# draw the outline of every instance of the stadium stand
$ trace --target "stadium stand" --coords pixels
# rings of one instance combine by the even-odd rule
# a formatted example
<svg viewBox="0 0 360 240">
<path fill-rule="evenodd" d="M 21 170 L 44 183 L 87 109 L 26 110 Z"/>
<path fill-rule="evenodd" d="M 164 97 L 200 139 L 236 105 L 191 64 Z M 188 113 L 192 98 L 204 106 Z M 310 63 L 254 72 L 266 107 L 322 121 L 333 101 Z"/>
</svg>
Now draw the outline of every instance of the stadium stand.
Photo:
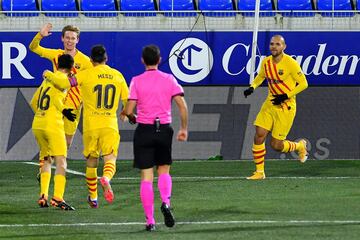
<svg viewBox="0 0 360 240">
<path fill-rule="evenodd" d="M 313 5 L 311 0 L 278 0 L 277 5 L 278 10 L 281 11 L 291 11 L 289 12 L 282 12 L 282 15 L 288 17 L 305 17 L 314 16 L 315 14 L 313 10 Z M 307 12 L 301 12 L 303 11 L 309 11 Z"/>
<path fill-rule="evenodd" d="M 204 11 L 215 11 L 213 12 L 208 12 L 202 13 L 206 16 L 215 17 L 226 17 L 233 16 L 236 14 L 231 12 L 227 13 L 224 11 L 231 11 L 236 10 L 234 2 L 231 0 L 216 0 L 218 1 L 210 0 L 198 0 L 198 6 L 199 10 Z"/>
<path fill-rule="evenodd" d="M 164 11 L 173 11 L 171 10 L 178 11 L 194 11 L 195 9 L 195 2 L 192 1 L 194 0 L 159 0 L 159 10 Z M 165 12 L 164 15 L 167 16 L 182 17 L 195 16 L 196 14 L 197 13 L 179 12 L 173 13 Z"/>
<path fill-rule="evenodd" d="M 117 4 L 115 0 L 95 0 L 97 1 L 91 0 L 81 0 L 81 5 L 80 7 L 82 11 L 95 11 L 90 13 L 85 12 L 84 15 L 88 17 L 113 17 L 117 16 L 117 13 L 106 13 L 106 11 L 117 11 Z"/>
<path fill-rule="evenodd" d="M 128 12 L 129 11 L 135 11 L 133 12 L 140 11 L 153 11 L 157 10 L 157 6 L 156 1 L 152 0 L 120 0 L 120 10 Z M 155 13 L 141 13 L 137 12 L 139 13 L 125 13 L 125 16 L 154 16 L 157 14 Z"/>
<path fill-rule="evenodd" d="M 1 2 L 1 6 L 3 11 L 14 11 L 15 13 L 5 13 L 6 16 L 19 17 L 37 16 L 40 14 L 38 13 L 26 13 L 22 11 L 38 11 L 39 9 L 38 2 L 35 0 L 2 0 Z M 17 11 L 20 13 L 16 13 Z"/>
<path fill-rule="evenodd" d="M 0 0 L 0 4 L 3 16 L 0 20 L 0 29 L 5 30 L 19 29 L 24 30 L 38 30 L 39 26 L 48 22 L 53 23 L 55 30 L 61 30 L 61 26 L 75 23 L 83 30 L 184 30 L 192 28 L 199 30 L 206 28 L 210 30 L 253 30 L 254 17 L 255 0 L 249 0 Z M 272 29 L 313 30 L 335 30 L 360 30 L 360 0 L 260 0 L 260 10 L 259 29 L 264 30 Z M 180 11 L 187 11 L 184 15 Z M 335 6 L 331 7 L 334 1 Z M 175 12 L 171 13 L 172 8 Z"/>
<path fill-rule="evenodd" d="M 349 17 L 354 16 L 354 12 L 331 12 L 334 10 L 346 11 L 350 11 L 353 10 L 353 3 L 349 0 L 317 0 L 317 8 L 320 12 L 322 16 L 329 17 L 333 17 L 331 16 L 338 17 Z M 323 12 L 319 10 L 323 10 L 328 12 Z"/>
<path fill-rule="evenodd" d="M 275 12 L 273 12 L 274 8 L 274 6 L 272 0 L 260 0 L 260 16 L 275 16 Z M 238 0 L 237 3 L 237 7 L 239 11 L 254 11 L 255 9 L 255 1 L 253 0 Z M 254 16 L 254 13 L 246 12 L 248 13 L 243 13 L 244 16 Z M 263 12 L 266 11 L 268 12 Z"/>
<path fill-rule="evenodd" d="M 46 16 L 59 17 L 77 17 L 78 15 L 78 9 L 76 0 L 41 0 L 41 10 L 46 11 L 66 11 L 69 13 L 45 13 Z"/>
</svg>

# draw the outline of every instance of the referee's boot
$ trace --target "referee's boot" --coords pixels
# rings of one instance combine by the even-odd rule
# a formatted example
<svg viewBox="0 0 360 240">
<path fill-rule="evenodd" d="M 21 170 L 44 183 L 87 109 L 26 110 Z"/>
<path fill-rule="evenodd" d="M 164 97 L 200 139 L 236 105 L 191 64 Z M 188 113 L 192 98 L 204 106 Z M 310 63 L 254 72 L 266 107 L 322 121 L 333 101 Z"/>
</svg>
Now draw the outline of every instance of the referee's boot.
<svg viewBox="0 0 360 240">
<path fill-rule="evenodd" d="M 266 175 L 265 177 L 265 172 L 261 172 L 255 171 L 252 176 L 246 177 L 246 179 L 251 180 L 260 180 L 265 179 Z"/>
<path fill-rule="evenodd" d="M 161 211 L 164 217 L 164 222 L 167 227 L 173 227 L 175 224 L 175 220 L 172 212 L 170 207 L 165 203 L 163 202 L 161 206 Z"/>
<path fill-rule="evenodd" d="M 103 194 L 106 201 L 111 205 L 114 199 L 114 194 L 111 187 L 110 182 L 106 177 L 102 177 L 101 179 L 100 177 L 100 182 L 103 190 Z"/>
<path fill-rule="evenodd" d="M 155 224 L 148 224 L 145 226 L 145 230 L 151 232 L 155 231 L 156 229 Z"/>
<path fill-rule="evenodd" d="M 307 144 L 306 140 L 302 139 L 298 142 L 300 145 L 298 152 L 298 156 L 301 163 L 305 163 L 308 158 Z"/>
</svg>

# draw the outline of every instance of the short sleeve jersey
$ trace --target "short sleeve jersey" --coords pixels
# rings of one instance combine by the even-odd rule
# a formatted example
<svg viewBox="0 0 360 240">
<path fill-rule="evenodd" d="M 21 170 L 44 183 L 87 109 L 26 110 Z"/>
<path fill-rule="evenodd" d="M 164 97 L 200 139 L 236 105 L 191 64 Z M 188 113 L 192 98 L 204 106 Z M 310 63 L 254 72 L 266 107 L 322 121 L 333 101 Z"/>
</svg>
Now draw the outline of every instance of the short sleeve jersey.
<svg viewBox="0 0 360 240">
<path fill-rule="evenodd" d="M 184 95 L 183 89 L 176 80 L 173 75 L 157 70 L 146 70 L 143 74 L 133 77 L 130 84 L 130 93 L 129 100 L 133 100 L 137 101 L 137 122 L 145 124 L 153 124 L 155 119 L 159 117 L 161 125 L 171 123 L 172 119 L 171 114 L 172 97 L 179 95 Z"/>
<path fill-rule="evenodd" d="M 84 132 L 87 131 L 102 128 L 111 128 L 118 131 L 118 126 L 117 111 L 120 100 L 127 100 L 129 92 L 126 82 L 122 74 L 118 71 L 106 65 L 98 65 L 98 66 L 88 69 L 77 74 L 76 77 L 82 93 L 83 99 L 83 126 Z"/>
</svg>

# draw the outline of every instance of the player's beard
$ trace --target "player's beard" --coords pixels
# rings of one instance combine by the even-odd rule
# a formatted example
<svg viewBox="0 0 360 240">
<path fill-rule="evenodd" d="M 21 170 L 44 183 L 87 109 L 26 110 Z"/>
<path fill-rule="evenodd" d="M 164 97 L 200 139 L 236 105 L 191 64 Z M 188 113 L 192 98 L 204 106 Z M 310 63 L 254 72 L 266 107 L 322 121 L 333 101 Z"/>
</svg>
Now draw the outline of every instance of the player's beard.
<svg viewBox="0 0 360 240">
<path fill-rule="evenodd" d="M 282 53 L 282 51 L 276 51 L 274 54 L 273 51 L 271 51 L 271 54 L 273 58 L 279 57 Z"/>
</svg>

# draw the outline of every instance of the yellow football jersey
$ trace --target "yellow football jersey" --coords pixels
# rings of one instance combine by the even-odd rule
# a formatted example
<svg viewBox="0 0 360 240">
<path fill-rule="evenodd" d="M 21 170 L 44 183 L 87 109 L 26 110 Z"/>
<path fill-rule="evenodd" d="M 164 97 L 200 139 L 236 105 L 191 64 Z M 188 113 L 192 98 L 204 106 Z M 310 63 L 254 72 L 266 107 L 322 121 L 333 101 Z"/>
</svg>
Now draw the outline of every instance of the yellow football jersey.
<svg viewBox="0 0 360 240">
<path fill-rule="evenodd" d="M 290 56 L 285 53 L 280 61 L 280 62 L 276 64 L 272 60 L 272 56 L 268 56 L 262 61 L 261 66 L 259 73 L 256 77 L 251 85 L 254 89 L 260 85 L 266 78 L 268 85 L 268 96 L 266 102 L 271 103 L 270 100 L 273 99 L 273 95 L 287 94 L 289 99 L 284 102 L 287 104 L 296 105 L 295 95 L 307 88 L 308 84 L 305 76 L 301 69 L 300 65 Z"/>
<path fill-rule="evenodd" d="M 42 57 L 47 59 L 51 61 L 53 65 L 53 70 L 56 71 L 58 64 L 58 57 L 64 54 L 64 49 L 51 49 L 40 46 L 40 42 L 42 38 L 39 32 L 31 42 L 29 46 L 30 50 Z M 74 66 L 71 72 L 73 75 L 79 72 L 92 67 L 89 57 L 77 50 L 77 52 L 74 57 Z M 66 95 L 65 105 L 71 108 L 75 109 L 79 109 L 81 104 L 81 94 L 79 88 L 76 86 L 69 89 L 67 97 Z"/>
<path fill-rule="evenodd" d="M 123 75 L 118 71 L 106 65 L 102 64 L 78 73 L 76 77 L 82 93 L 83 101 L 83 132 L 101 128 L 111 128 L 118 131 L 118 126 L 117 111 L 120 100 L 125 101 L 128 99 L 129 90 Z"/>
<path fill-rule="evenodd" d="M 64 135 L 64 125 L 62 111 L 65 107 L 64 104 L 64 100 L 67 94 L 66 90 L 61 91 L 56 88 L 49 82 L 44 80 L 40 86 L 35 92 L 31 101 L 31 106 L 35 113 L 34 119 L 32 125 L 32 129 L 39 129 L 54 132 L 62 132 Z M 67 75 L 59 71 L 54 74 L 59 75 Z"/>
</svg>

